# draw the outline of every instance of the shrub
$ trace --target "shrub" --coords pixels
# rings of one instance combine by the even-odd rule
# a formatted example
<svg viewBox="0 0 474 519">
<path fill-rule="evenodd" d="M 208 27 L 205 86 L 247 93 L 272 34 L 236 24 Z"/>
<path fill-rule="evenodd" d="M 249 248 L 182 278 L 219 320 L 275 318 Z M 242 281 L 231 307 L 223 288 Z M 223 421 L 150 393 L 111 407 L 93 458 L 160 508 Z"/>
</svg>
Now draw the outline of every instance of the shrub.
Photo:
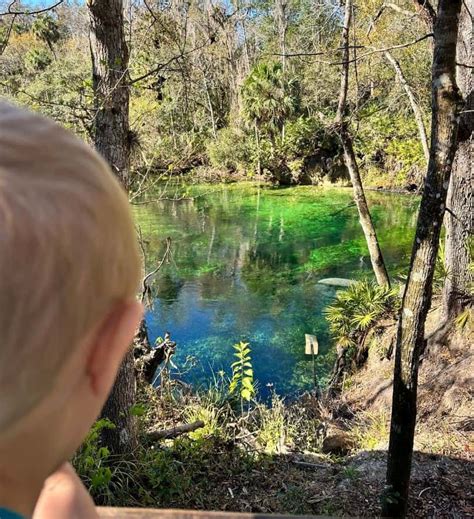
<svg viewBox="0 0 474 519">
<path fill-rule="evenodd" d="M 351 284 L 346 290 L 338 292 L 334 301 L 325 311 L 326 318 L 330 326 L 330 330 L 338 345 L 346 348 L 357 347 L 361 339 L 375 323 L 383 317 L 393 314 L 399 304 L 398 290 L 385 286 L 381 286 L 372 281 L 366 280 Z"/>
<path fill-rule="evenodd" d="M 369 117 L 363 118 L 358 131 L 356 144 L 363 157 L 364 172 L 374 168 L 380 173 L 389 171 L 392 185 L 406 186 L 409 182 L 417 181 L 426 164 L 416 124 L 411 114 L 407 115 L 402 112 L 398 113 L 378 112 Z M 368 180 L 373 183 L 381 183 L 373 171 L 369 176 Z M 369 106 L 366 111 L 368 113 L 375 108 Z"/>
<path fill-rule="evenodd" d="M 43 71 L 51 64 L 52 60 L 51 54 L 47 50 L 39 48 L 41 49 L 33 49 L 28 52 L 25 57 L 25 63 L 27 68 L 31 69 L 35 71 Z"/>
<path fill-rule="evenodd" d="M 389 435 L 389 426 L 390 418 L 386 411 L 382 409 L 383 410 L 369 411 L 360 416 L 356 424 L 352 429 L 350 433 L 351 437 L 353 438 L 358 449 L 363 450 L 376 450 L 381 448 L 385 442 L 387 442 Z"/>
<path fill-rule="evenodd" d="M 289 160 L 293 160 L 297 158 L 303 158 L 314 154 L 332 156 L 337 155 L 339 148 L 339 144 L 335 135 L 328 131 L 328 130 L 319 119 L 303 116 L 287 123 L 285 127 L 285 136 L 282 145 L 282 151 Z"/>
<path fill-rule="evenodd" d="M 106 419 L 99 419 L 92 427 L 81 447 L 76 454 L 73 460 L 73 465 L 88 489 L 94 496 L 107 494 L 112 477 L 112 472 L 108 464 L 110 453 L 108 448 L 100 445 L 100 438 L 101 432 L 105 429 L 114 429 L 116 426 L 110 421 Z"/>
<path fill-rule="evenodd" d="M 231 171 L 238 171 L 245 170 L 251 161 L 251 145 L 248 138 L 244 132 L 236 127 L 226 127 L 219 131 L 216 138 L 208 140 L 206 144 L 206 149 L 211 165 L 217 168 L 222 168 Z"/>
</svg>

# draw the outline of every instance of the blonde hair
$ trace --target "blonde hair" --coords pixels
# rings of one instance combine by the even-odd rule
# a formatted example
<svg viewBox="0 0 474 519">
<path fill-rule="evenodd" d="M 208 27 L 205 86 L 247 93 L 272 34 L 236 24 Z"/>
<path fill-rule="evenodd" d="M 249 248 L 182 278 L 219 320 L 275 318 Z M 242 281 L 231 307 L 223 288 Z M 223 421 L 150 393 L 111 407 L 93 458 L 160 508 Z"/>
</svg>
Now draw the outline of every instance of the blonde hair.
<svg viewBox="0 0 474 519">
<path fill-rule="evenodd" d="M 111 309 L 114 303 L 135 296 L 140 274 L 140 262 L 134 227 L 126 194 L 103 159 L 88 146 L 70 133 L 48 119 L 0 102 L 0 431 L 10 426 L 35 406 L 47 395 L 63 363 L 84 337 Z"/>
</svg>

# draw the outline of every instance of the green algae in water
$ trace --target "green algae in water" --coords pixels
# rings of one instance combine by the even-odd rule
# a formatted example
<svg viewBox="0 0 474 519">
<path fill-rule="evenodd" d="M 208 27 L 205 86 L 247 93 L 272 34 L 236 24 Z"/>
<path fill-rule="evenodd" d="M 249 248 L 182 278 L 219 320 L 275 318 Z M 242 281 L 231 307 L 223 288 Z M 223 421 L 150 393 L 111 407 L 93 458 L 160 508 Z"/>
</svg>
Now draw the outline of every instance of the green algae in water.
<svg viewBox="0 0 474 519">
<path fill-rule="evenodd" d="M 185 186 L 186 193 L 197 198 L 177 202 L 161 201 L 135 207 L 135 216 L 144 237 L 149 270 L 163 256 L 166 236 L 172 239 L 173 261 L 160 271 L 157 283 L 157 295 L 153 308 L 146 313 L 152 340 L 169 330 L 179 346 L 174 361 L 177 366 L 183 366 L 189 356 L 196 358 L 196 365 L 182 376 L 185 381 L 196 384 L 208 384 L 219 369 L 230 373 L 234 343 L 242 340 L 251 343 L 255 377 L 264 397 L 272 387 L 281 395 L 290 395 L 312 386 L 312 363 L 304 353 L 305 333 L 317 335 L 320 345 L 320 353 L 317 358 L 317 372 L 321 383 L 327 381 L 335 355 L 322 312 L 335 295 L 335 287 L 317 284 L 318 280 L 330 277 L 359 279 L 372 276 L 368 254 L 355 207 L 351 206 L 351 191 L 346 189 L 327 189 L 313 187 L 271 188 L 250 184 Z M 407 269 L 416 219 L 417 197 L 368 193 L 369 202 L 384 254 L 391 274 L 398 275 Z"/>
</svg>

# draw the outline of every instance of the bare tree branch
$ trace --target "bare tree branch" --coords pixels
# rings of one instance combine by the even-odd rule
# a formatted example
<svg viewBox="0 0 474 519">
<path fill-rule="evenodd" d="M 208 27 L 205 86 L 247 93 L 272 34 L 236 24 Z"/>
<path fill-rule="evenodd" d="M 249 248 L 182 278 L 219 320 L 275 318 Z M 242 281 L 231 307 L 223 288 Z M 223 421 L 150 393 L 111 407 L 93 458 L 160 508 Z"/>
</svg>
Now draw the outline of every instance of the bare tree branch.
<svg viewBox="0 0 474 519">
<path fill-rule="evenodd" d="M 384 53 L 391 50 L 405 48 L 416 44 L 431 37 L 433 37 L 433 33 L 428 33 L 423 36 L 412 41 L 379 49 L 373 49 L 370 51 L 360 55 L 353 59 L 348 61 L 347 63 L 351 63 L 362 59 L 370 55 L 377 53 Z M 347 62 L 333 62 L 332 65 L 342 65 Z"/>
<path fill-rule="evenodd" d="M 6 16 L 11 15 L 15 16 L 20 15 L 36 15 L 44 13 L 49 11 L 57 7 L 65 1 L 63 0 L 59 0 L 53 5 L 36 10 L 14 10 L 12 9 L 17 0 L 13 0 L 9 5 L 7 11 L 0 13 L 0 16 Z"/>
<path fill-rule="evenodd" d="M 6 48 L 9 41 L 12 30 L 17 16 L 18 15 L 14 14 L 10 21 L 10 24 L 8 28 L 5 36 L 2 42 L 0 49 L 0 56 L 3 54 Z"/>
<path fill-rule="evenodd" d="M 150 291 L 150 280 L 156 275 L 163 265 L 169 258 L 171 254 L 171 238 L 167 236 L 166 241 L 166 249 L 164 254 L 162 258 L 156 268 L 144 277 L 142 283 L 142 287 L 141 302 L 144 302 L 147 295 Z"/>
<path fill-rule="evenodd" d="M 436 21 L 436 12 L 429 0 L 413 0 L 414 5 L 415 9 L 430 30 L 433 30 L 434 25 Z"/>
<path fill-rule="evenodd" d="M 397 76 L 408 97 L 418 129 L 421 142 L 426 162 L 428 162 L 429 158 L 429 147 L 427 135 L 422 112 L 416 100 L 413 92 L 403 72 L 399 63 L 389 51 L 384 52 L 384 56 L 394 69 Z"/>
<path fill-rule="evenodd" d="M 318 61 L 321 63 L 333 65 L 343 65 L 347 63 L 353 63 L 373 54 L 378 53 L 384 53 L 392 50 L 405 48 L 416 44 L 424 40 L 432 37 L 434 33 L 428 33 L 414 40 L 400 44 L 378 49 L 379 48 L 372 48 L 367 46 L 359 45 L 348 46 L 349 49 L 371 48 L 371 50 L 354 58 L 347 61 L 340 62 Z M 286 53 L 285 57 L 298 57 L 327 55 L 340 52 L 341 48 L 338 48 L 327 51 L 310 53 L 312 52 L 304 52 Z M 280 53 L 270 53 L 266 55 L 281 56 L 283 55 Z"/>
<path fill-rule="evenodd" d="M 406 10 L 400 7 L 396 4 L 388 2 L 387 2 L 383 4 L 385 5 L 383 6 L 388 7 L 393 10 L 403 15 L 411 17 L 416 16 L 416 13 L 408 10 Z"/>
<path fill-rule="evenodd" d="M 212 44 L 213 42 L 210 40 L 204 43 L 185 52 L 181 52 L 181 53 L 170 58 L 167 62 L 160 64 L 156 67 L 148 72 L 137 78 L 131 79 L 130 78 L 129 85 L 130 86 L 151 76 L 152 76 L 166 67 L 173 62 L 178 60 L 197 51 L 202 49 L 207 46 Z"/>
</svg>

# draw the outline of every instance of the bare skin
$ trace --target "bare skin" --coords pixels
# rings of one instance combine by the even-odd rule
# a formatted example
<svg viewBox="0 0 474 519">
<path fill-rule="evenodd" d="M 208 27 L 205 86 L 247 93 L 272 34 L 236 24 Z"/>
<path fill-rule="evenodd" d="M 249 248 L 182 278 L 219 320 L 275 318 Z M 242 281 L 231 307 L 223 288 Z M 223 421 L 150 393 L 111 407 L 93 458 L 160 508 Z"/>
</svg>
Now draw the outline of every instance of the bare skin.
<svg viewBox="0 0 474 519">
<path fill-rule="evenodd" d="M 82 483 L 72 467 L 69 463 L 65 463 L 45 481 L 33 514 L 33 519 L 60 519 L 64 518 L 75 519 L 94 519 L 98 517 L 93 500 Z"/>
<path fill-rule="evenodd" d="M 68 461 L 83 440 L 99 413 L 110 391 L 122 360 L 128 349 L 143 312 L 142 306 L 137 300 L 118 302 L 110 311 L 84 339 L 64 365 L 50 394 L 35 408 L 8 431 L 0 435 L 0 505 L 29 518 L 40 519 L 93 519 L 98 517 L 92 500 Z"/>
</svg>

